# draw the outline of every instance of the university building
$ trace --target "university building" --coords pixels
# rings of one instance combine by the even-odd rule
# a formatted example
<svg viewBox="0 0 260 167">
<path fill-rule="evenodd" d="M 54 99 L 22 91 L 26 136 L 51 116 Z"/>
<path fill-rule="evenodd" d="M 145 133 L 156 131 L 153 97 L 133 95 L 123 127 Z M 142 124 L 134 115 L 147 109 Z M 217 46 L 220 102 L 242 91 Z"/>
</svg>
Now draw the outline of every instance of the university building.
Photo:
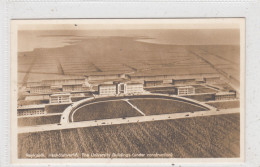
<svg viewBox="0 0 260 167">
<path fill-rule="evenodd" d="M 196 79 L 173 79 L 172 82 L 173 85 L 189 85 L 196 84 Z"/>
<path fill-rule="evenodd" d="M 236 97 L 236 92 L 218 92 L 220 93 L 216 93 L 215 96 L 215 100 L 229 100 L 237 98 Z"/>
<path fill-rule="evenodd" d="M 83 85 L 81 84 L 65 84 L 67 85 L 62 85 L 62 91 L 65 92 L 78 92 L 83 90 Z"/>
<path fill-rule="evenodd" d="M 36 115 L 42 115 L 46 114 L 44 109 L 44 105 L 31 105 L 29 106 L 22 106 L 18 107 L 17 111 L 18 111 L 17 115 L 19 116 L 23 116 Z"/>
<path fill-rule="evenodd" d="M 50 102 L 51 104 L 56 103 L 70 103 L 71 101 L 71 95 L 68 93 L 63 93 L 59 94 L 56 94 L 50 95 Z"/>
<path fill-rule="evenodd" d="M 103 84 L 98 86 L 98 89 L 99 95 L 111 95 L 126 94 L 143 93 L 143 84 L 139 83 L 116 83 L 112 84 Z"/>
<path fill-rule="evenodd" d="M 39 94 L 44 93 L 42 94 L 47 93 L 51 93 L 51 86 L 34 86 L 30 87 L 30 93 L 34 93 Z"/>
<path fill-rule="evenodd" d="M 99 95 L 116 95 L 117 93 L 117 85 L 113 84 L 101 84 L 103 85 L 99 85 L 98 88 Z"/>
<path fill-rule="evenodd" d="M 144 82 L 144 86 L 147 87 L 152 87 L 159 86 L 163 84 L 163 80 L 151 80 L 149 81 L 145 80 Z"/>
<path fill-rule="evenodd" d="M 175 88 L 177 89 L 177 95 L 190 95 L 195 94 L 195 88 L 191 86 L 182 86 L 184 87 L 179 87 Z"/>
</svg>

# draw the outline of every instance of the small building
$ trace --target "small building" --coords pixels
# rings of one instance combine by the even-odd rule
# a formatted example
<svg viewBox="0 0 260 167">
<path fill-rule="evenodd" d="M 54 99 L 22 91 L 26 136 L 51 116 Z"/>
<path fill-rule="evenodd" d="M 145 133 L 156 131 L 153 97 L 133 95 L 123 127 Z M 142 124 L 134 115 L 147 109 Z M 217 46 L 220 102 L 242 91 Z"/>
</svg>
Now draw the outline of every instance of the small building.
<svg viewBox="0 0 260 167">
<path fill-rule="evenodd" d="M 146 87 L 150 87 L 159 86 L 163 84 L 163 80 L 153 80 L 149 81 L 145 80 L 144 82 L 144 86 Z"/>
<path fill-rule="evenodd" d="M 130 94 L 139 93 L 143 93 L 144 89 L 143 88 L 143 84 L 137 83 L 129 83 L 127 84 L 126 85 L 126 91 L 123 93 Z"/>
<path fill-rule="evenodd" d="M 117 85 L 113 84 L 101 84 L 103 85 L 99 85 L 98 88 L 99 95 L 116 95 L 117 93 Z"/>
<path fill-rule="evenodd" d="M 177 95 L 191 95 L 195 94 L 195 88 L 191 86 L 182 86 L 184 87 L 179 87 L 175 88 L 177 89 Z"/>
<path fill-rule="evenodd" d="M 215 83 L 220 81 L 220 76 L 215 76 L 209 77 L 211 76 L 207 77 L 204 77 L 205 82 L 208 83 Z"/>
<path fill-rule="evenodd" d="M 172 82 L 173 85 L 191 85 L 196 84 L 196 79 L 173 79 Z"/>
<path fill-rule="evenodd" d="M 26 106 L 21 106 L 17 108 L 17 115 L 20 116 L 36 115 L 42 115 L 46 114 L 45 111 L 44 107 L 46 106 L 43 105 L 30 105 Z"/>
<path fill-rule="evenodd" d="M 30 93 L 43 94 L 47 93 L 51 93 L 51 86 L 33 86 L 31 87 L 30 88 Z"/>
<path fill-rule="evenodd" d="M 70 103 L 71 101 L 71 95 L 68 93 L 63 93 L 59 94 L 56 94 L 50 95 L 50 101 L 51 105 L 53 103 Z"/>
<path fill-rule="evenodd" d="M 215 94 L 215 100 L 229 100 L 237 98 L 236 97 L 236 92 L 232 92 L 234 91 L 230 92 L 220 92 Z"/>
<path fill-rule="evenodd" d="M 83 88 L 82 84 L 65 84 L 67 85 L 62 85 L 62 91 L 65 92 L 78 92 L 83 90 Z"/>
</svg>

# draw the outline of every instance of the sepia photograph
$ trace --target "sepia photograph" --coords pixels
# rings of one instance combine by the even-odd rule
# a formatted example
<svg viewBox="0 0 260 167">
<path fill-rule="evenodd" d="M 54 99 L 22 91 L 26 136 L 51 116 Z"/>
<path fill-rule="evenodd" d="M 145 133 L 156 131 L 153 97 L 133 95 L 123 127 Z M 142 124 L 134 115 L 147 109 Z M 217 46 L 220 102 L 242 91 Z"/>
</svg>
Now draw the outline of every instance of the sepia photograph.
<svg viewBox="0 0 260 167">
<path fill-rule="evenodd" d="M 209 160 L 213 162 L 235 160 L 240 161 L 244 159 L 244 108 L 245 20 L 240 18 L 214 19 L 106 19 L 28 20 L 13 20 L 11 26 L 11 136 L 11 146 L 12 160 L 20 160 L 26 162 L 46 162 L 78 160 L 78 162 L 89 162 L 102 159 L 107 160 L 123 160 L 136 162 L 140 159 L 149 162 L 153 160 L 197 160 L 201 162 Z"/>
</svg>

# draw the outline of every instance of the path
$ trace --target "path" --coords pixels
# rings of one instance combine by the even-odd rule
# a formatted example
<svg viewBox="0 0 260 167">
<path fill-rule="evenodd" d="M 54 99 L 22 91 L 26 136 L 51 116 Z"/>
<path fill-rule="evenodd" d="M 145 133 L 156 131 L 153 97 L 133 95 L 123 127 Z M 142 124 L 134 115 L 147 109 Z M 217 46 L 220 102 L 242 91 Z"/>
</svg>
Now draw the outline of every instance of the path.
<svg viewBox="0 0 260 167">
<path fill-rule="evenodd" d="M 139 109 L 131 103 L 130 104 L 129 99 L 122 99 L 125 101 L 133 108 L 137 111 L 144 116 L 146 115 Z"/>
</svg>

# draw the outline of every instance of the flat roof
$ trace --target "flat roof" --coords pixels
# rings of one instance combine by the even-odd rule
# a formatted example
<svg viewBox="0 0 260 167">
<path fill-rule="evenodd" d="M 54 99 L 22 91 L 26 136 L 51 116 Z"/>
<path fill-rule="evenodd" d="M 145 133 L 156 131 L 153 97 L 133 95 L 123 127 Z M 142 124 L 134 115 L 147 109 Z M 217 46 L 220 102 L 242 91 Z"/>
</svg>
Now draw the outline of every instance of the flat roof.
<svg viewBox="0 0 260 167">
<path fill-rule="evenodd" d="M 177 89 L 182 88 L 195 88 L 192 86 L 181 86 L 176 88 L 179 88 Z"/>
<path fill-rule="evenodd" d="M 127 85 L 144 85 L 141 83 L 127 83 Z"/>
<path fill-rule="evenodd" d="M 234 92 L 220 92 L 216 93 L 216 95 L 231 95 L 236 93 Z"/>
<path fill-rule="evenodd" d="M 51 97 L 54 96 L 70 96 L 70 93 L 56 93 L 58 94 L 54 94 L 50 95 Z"/>
<path fill-rule="evenodd" d="M 42 105 L 30 105 L 20 106 L 19 105 L 17 109 L 30 109 L 43 108 L 46 106 L 44 105 L 40 104 Z"/>
<path fill-rule="evenodd" d="M 49 85 L 39 85 L 35 86 L 30 86 L 30 88 L 43 87 L 52 87 Z"/>
<path fill-rule="evenodd" d="M 101 84 L 97 86 L 105 86 L 103 87 L 108 86 L 116 86 L 116 84 Z"/>
<path fill-rule="evenodd" d="M 61 86 L 78 86 L 78 85 L 82 86 L 84 84 L 64 84 Z"/>
</svg>

